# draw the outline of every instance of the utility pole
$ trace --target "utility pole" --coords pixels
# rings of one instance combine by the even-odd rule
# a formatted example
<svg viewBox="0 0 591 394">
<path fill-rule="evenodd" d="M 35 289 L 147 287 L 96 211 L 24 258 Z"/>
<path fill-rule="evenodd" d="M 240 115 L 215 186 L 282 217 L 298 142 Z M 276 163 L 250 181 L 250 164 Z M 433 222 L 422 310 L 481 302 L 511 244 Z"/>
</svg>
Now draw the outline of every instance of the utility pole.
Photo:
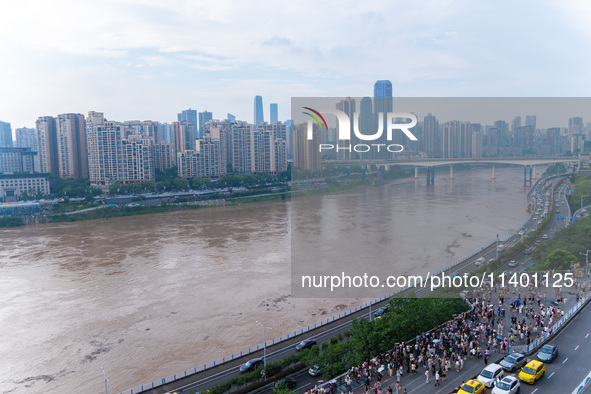
<svg viewBox="0 0 591 394">
<path fill-rule="evenodd" d="M 255 322 L 260 325 L 263 329 L 264 341 L 264 355 L 263 359 L 264 367 L 263 369 L 265 381 L 266 379 L 266 328 L 268 328 L 264 326 L 258 321 Z M 271 329 L 270 327 L 269 329 Z"/>
<path fill-rule="evenodd" d="M 499 240 L 499 236 L 497 233 L 496 248 L 496 259 L 494 259 L 498 261 L 498 254 Z"/>
<path fill-rule="evenodd" d="M 108 394 L 108 390 L 107 385 L 109 380 L 106 377 L 106 375 L 103 367 L 101 367 L 102 372 L 104 377 L 105 387 L 105 394 Z"/>
</svg>

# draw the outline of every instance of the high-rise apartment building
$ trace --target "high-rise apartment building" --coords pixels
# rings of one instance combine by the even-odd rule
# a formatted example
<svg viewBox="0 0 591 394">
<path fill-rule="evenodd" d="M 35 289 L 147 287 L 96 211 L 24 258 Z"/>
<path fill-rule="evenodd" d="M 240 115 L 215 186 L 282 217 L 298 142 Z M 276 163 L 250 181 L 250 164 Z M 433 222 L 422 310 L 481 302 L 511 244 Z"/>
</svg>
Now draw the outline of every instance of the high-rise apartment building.
<svg viewBox="0 0 591 394">
<path fill-rule="evenodd" d="M 62 178 L 73 178 L 77 179 L 89 177 L 86 137 L 86 126 L 83 114 L 59 114 L 56 119 L 57 137 L 57 147 L 59 175 Z"/>
<path fill-rule="evenodd" d="M 157 143 L 161 140 L 160 123 L 155 121 L 146 121 L 133 120 L 129 121 L 123 121 L 124 131 L 123 138 L 127 138 L 132 135 L 140 135 L 145 138 L 149 138 L 153 140 L 153 143 Z"/>
<path fill-rule="evenodd" d="M 308 141 L 307 134 L 308 123 L 302 123 L 293 127 L 293 166 L 300 169 L 317 171 L 321 169 L 321 157 L 319 149 L 320 143 L 320 133 L 317 125 L 313 123 L 313 138 Z"/>
<path fill-rule="evenodd" d="M 575 135 L 584 135 L 584 126 L 583 119 L 580 117 L 569 118 L 568 132 L 568 136 L 569 142 L 572 140 Z"/>
<path fill-rule="evenodd" d="M 212 138 L 217 138 L 221 140 L 221 149 L 222 161 L 227 168 L 233 168 L 233 159 L 232 136 L 232 129 L 233 121 L 227 120 L 213 120 L 209 122 L 208 132 L 211 134 Z"/>
<path fill-rule="evenodd" d="M 252 168 L 252 154 L 251 147 L 253 143 L 252 139 L 254 136 L 252 132 L 252 126 L 246 122 L 237 121 L 232 124 L 232 171 L 239 173 L 250 173 Z"/>
<path fill-rule="evenodd" d="M 30 148 L 34 152 L 38 152 L 37 145 L 37 137 L 35 128 L 30 128 L 24 127 L 22 128 L 17 128 L 15 131 L 15 135 L 16 147 L 25 148 Z M 39 158 L 37 154 L 35 154 L 34 159 L 34 171 L 39 171 L 40 166 L 39 163 Z"/>
<path fill-rule="evenodd" d="M 442 150 L 441 157 L 446 158 L 467 158 L 471 157 L 472 139 L 472 129 L 469 122 L 461 121 L 451 121 L 444 123 L 441 127 L 441 142 Z"/>
<path fill-rule="evenodd" d="M 13 146 L 12 141 L 12 133 L 11 124 L 7 122 L 0 121 L 0 148 L 9 148 Z"/>
<path fill-rule="evenodd" d="M 227 120 L 233 121 L 237 120 L 236 119 L 235 115 L 228 113 L 227 114 Z"/>
<path fill-rule="evenodd" d="M 30 148 L 33 152 L 37 152 L 37 141 L 36 132 L 34 128 L 22 127 L 24 128 L 17 128 L 15 131 L 15 137 L 16 147 L 25 148 L 25 147 Z"/>
<path fill-rule="evenodd" d="M 340 100 L 336 105 L 336 109 L 345 113 L 349 119 L 349 129 L 351 132 L 351 140 L 345 140 L 337 139 L 337 158 L 340 160 L 349 160 L 358 158 L 358 153 L 353 150 L 353 148 L 359 141 L 352 131 L 353 129 L 354 114 L 356 110 L 356 100 L 350 97 Z M 339 123 L 337 123 L 337 137 L 339 134 Z M 320 141 L 323 139 L 319 136 Z"/>
<path fill-rule="evenodd" d="M 176 158 L 173 154 L 173 148 L 172 144 L 161 141 L 154 145 L 154 168 L 160 171 L 164 171 L 165 169 L 173 167 L 176 163 Z"/>
<path fill-rule="evenodd" d="M 120 122 L 107 121 L 102 113 L 91 111 L 88 115 L 86 121 L 90 180 L 93 185 L 108 189 L 112 183 L 118 181 L 124 183 L 140 181 L 154 181 L 153 138 L 138 134 L 132 134 L 125 138 L 125 125 Z"/>
<path fill-rule="evenodd" d="M 287 159 L 286 142 L 284 138 L 275 138 L 276 128 L 264 122 L 258 125 L 257 130 L 253 130 L 252 147 L 251 145 L 252 155 L 251 173 L 278 173 L 286 170 L 287 166 Z"/>
<path fill-rule="evenodd" d="M 160 123 L 159 126 L 160 134 L 157 142 L 163 142 L 172 144 L 174 147 L 175 143 L 174 138 L 172 130 L 172 125 L 167 123 Z"/>
<path fill-rule="evenodd" d="M 273 124 L 278 121 L 278 104 L 276 103 L 271 103 L 270 106 L 270 124 Z"/>
<path fill-rule="evenodd" d="M 535 132 L 537 120 L 536 115 L 529 115 L 527 116 L 526 117 L 526 121 L 525 125 L 528 126 L 532 126 Z"/>
<path fill-rule="evenodd" d="M 521 116 L 516 116 L 511 123 L 511 132 L 514 133 L 521 127 L 522 127 L 522 120 Z"/>
<path fill-rule="evenodd" d="M 424 117 L 423 126 L 423 140 L 424 151 L 429 158 L 434 158 L 440 156 L 441 152 L 440 141 L 439 127 L 439 123 L 436 117 L 430 113 Z"/>
<path fill-rule="evenodd" d="M 195 145 L 195 141 L 192 124 L 190 122 L 181 121 L 172 123 L 175 142 L 175 150 L 177 154 L 183 152 L 187 150 L 194 150 Z"/>
<path fill-rule="evenodd" d="M 262 96 L 261 96 L 256 95 L 254 101 L 254 117 L 253 115 L 254 127 L 256 128 L 260 123 L 264 122 L 263 107 Z"/>
<path fill-rule="evenodd" d="M 39 171 L 45 173 L 49 173 L 55 176 L 59 176 L 59 166 L 57 140 L 57 128 L 56 119 L 51 116 L 44 116 L 37 119 L 36 123 L 37 141 L 39 161 Z"/>
<path fill-rule="evenodd" d="M 471 124 L 471 156 L 469 157 L 478 158 L 483 157 L 483 137 L 482 128 L 480 124 Z"/>
<path fill-rule="evenodd" d="M 178 173 L 179 177 L 191 178 L 194 177 L 205 177 L 210 178 L 219 177 L 227 174 L 227 168 L 226 164 L 222 159 L 222 152 L 224 151 L 223 140 L 217 131 L 213 133 L 206 133 L 203 138 L 196 141 L 196 150 L 189 150 L 178 154 L 177 163 L 178 161 Z"/>
</svg>

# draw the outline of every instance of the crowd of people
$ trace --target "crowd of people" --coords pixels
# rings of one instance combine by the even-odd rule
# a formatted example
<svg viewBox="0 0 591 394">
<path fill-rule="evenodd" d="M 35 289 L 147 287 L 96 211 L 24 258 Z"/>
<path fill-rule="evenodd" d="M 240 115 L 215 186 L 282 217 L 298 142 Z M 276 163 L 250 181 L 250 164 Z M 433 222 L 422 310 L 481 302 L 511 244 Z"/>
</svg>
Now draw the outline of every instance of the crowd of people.
<svg viewBox="0 0 591 394">
<path fill-rule="evenodd" d="M 550 327 L 564 315 L 568 300 L 557 292 L 555 301 L 548 302 L 545 291 L 531 287 L 526 289 L 526 293 L 522 294 L 523 289 L 502 288 L 497 284 L 487 286 L 469 294 L 466 300 L 470 305 L 470 310 L 418 336 L 412 342 L 395 344 L 394 348 L 350 369 L 340 386 L 335 380 L 324 386 L 318 385 L 308 393 L 351 393 L 358 387 L 364 387 L 364 394 L 401 394 L 407 392 L 402 379 L 404 375 L 425 375 L 425 384 L 440 385 L 448 376 L 450 372 L 460 373 L 467 361 L 481 359 L 486 367 L 492 353 L 508 354 L 512 346 L 528 344 L 546 332 L 551 332 Z M 582 298 L 587 290 L 585 283 L 575 283 L 578 298 Z"/>
</svg>

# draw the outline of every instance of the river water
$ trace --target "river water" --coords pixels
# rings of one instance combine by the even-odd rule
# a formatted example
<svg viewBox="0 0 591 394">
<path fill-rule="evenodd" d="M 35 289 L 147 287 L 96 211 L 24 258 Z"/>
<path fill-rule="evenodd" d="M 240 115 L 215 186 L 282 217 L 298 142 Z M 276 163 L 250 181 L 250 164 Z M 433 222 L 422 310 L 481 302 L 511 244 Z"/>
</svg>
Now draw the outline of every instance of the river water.
<svg viewBox="0 0 591 394">
<path fill-rule="evenodd" d="M 340 195 L 319 195 L 293 200 L 80 222 L 36 225 L 0 230 L 0 393 L 41 393 L 104 392 L 103 366 L 109 380 L 109 392 L 118 392 L 183 371 L 262 342 L 259 320 L 272 329 L 266 333 L 268 338 L 277 337 L 366 302 L 368 298 L 297 298 L 291 296 L 290 280 L 291 212 L 300 223 L 303 219 L 302 203 L 309 212 L 354 212 L 370 195 L 396 206 L 396 219 L 391 226 L 406 229 L 395 237 L 407 247 L 399 248 L 397 271 L 406 272 L 418 268 L 436 271 L 470 254 L 495 239 L 497 233 L 504 239 L 525 221 L 527 204 L 521 168 L 496 169 L 493 182 L 489 168 L 455 172 L 453 181 L 444 173 L 437 173 L 435 187 L 425 187 L 425 180 L 403 179 L 384 186 L 359 189 Z M 322 220 L 306 223 L 312 226 L 347 227 L 344 215 L 340 222 Z M 323 233 L 323 228 L 308 228 L 310 234 Z"/>
</svg>

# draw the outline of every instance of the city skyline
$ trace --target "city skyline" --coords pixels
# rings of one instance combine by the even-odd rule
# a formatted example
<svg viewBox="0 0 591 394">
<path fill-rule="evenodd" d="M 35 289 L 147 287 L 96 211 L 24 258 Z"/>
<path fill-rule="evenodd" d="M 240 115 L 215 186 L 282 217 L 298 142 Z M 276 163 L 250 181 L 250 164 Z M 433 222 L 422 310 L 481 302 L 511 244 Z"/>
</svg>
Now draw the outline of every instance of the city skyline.
<svg viewBox="0 0 591 394">
<path fill-rule="evenodd" d="M 0 73 L 4 78 L 4 93 L 0 98 L 0 119 L 11 123 L 13 128 L 33 127 L 36 117 L 58 113 L 83 113 L 92 109 L 104 111 L 116 118 L 151 119 L 171 123 L 179 108 L 206 109 L 221 120 L 228 111 L 250 122 L 253 96 L 260 95 L 268 102 L 278 103 L 280 121 L 289 119 L 289 98 L 303 96 L 363 96 L 372 94 L 368 87 L 376 80 L 389 79 L 393 84 L 393 96 L 587 96 L 590 86 L 585 52 L 575 49 L 588 47 L 591 34 L 584 17 L 591 7 L 584 2 L 525 2 L 511 5 L 510 9 L 465 1 L 438 4 L 429 3 L 428 7 L 378 1 L 361 4 L 321 3 L 304 2 L 271 12 L 271 3 L 248 4 L 185 1 L 173 7 L 151 0 L 131 0 L 103 3 L 60 1 L 50 3 L 32 0 L 21 2 L 6 2 L 0 6 L 0 47 L 5 61 L 0 62 Z M 480 28 L 479 14 L 497 22 L 487 29 Z M 535 5 L 537 23 L 523 26 L 523 19 L 530 16 Z M 303 21 L 286 26 L 285 19 Z M 208 40 L 194 40 L 207 32 Z M 393 23 L 396 14 L 405 17 Z M 255 20 L 263 23 L 243 23 L 247 20 Z M 366 29 L 349 29 L 358 25 Z"/>
</svg>

